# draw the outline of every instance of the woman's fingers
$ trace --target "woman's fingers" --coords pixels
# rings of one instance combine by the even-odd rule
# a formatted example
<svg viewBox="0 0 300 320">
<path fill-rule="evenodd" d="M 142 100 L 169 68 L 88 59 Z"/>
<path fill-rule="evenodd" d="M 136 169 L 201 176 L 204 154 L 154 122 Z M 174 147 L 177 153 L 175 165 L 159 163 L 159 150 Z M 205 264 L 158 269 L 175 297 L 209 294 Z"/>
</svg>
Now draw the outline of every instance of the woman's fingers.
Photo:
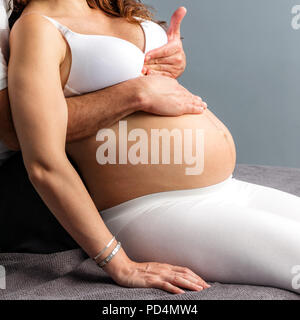
<svg viewBox="0 0 300 320">
<path fill-rule="evenodd" d="M 172 277 L 175 278 L 180 278 L 184 279 L 205 289 L 211 287 L 208 283 L 207 283 L 199 276 L 190 269 L 186 267 L 176 266 L 171 265 L 169 264 L 165 264 L 169 271 L 167 274 L 166 278 L 170 283 L 170 279 L 172 283 Z M 186 281 L 183 282 L 187 283 Z M 172 271 L 172 273 L 169 272 Z"/>
<path fill-rule="evenodd" d="M 177 286 L 191 290 L 195 290 L 200 291 L 204 289 L 201 285 L 197 283 L 199 281 L 197 281 L 191 276 L 180 274 L 172 274 L 174 275 L 169 275 L 169 277 L 167 279 L 171 284 Z"/>
<path fill-rule="evenodd" d="M 177 266 L 173 266 L 175 267 L 172 267 L 172 270 L 176 272 L 179 272 L 184 274 L 189 275 L 193 277 L 198 280 L 199 284 L 205 288 L 209 288 L 210 286 L 210 285 L 206 283 L 203 279 L 191 270 L 189 268 Z"/>
<path fill-rule="evenodd" d="M 201 291 L 205 288 L 204 287 L 198 283 L 198 282 L 193 276 L 189 275 L 177 274 L 172 274 L 174 275 L 170 275 L 166 276 L 164 280 L 153 280 L 151 284 L 151 282 L 148 284 L 152 287 L 160 288 L 161 289 L 176 294 L 185 292 L 182 288 L 195 291 Z"/>
<path fill-rule="evenodd" d="M 208 284 L 191 270 L 185 267 L 174 266 L 166 263 L 147 262 L 145 263 L 132 263 L 130 266 L 131 271 L 129 272 L 119 274 L 114 280 L 119 284 L 129 287 L 138 287 L 157 288 L 175 294 L 185 293 L 184 288 L 194 291 L 199 291 L 211 287 Z"/>
<path fill-rule="evenodd" d="M 180 288 L 177 287 L 169 282 L 160 280 L 156 281 L 155 281 L 151 284 L 155 287 L 168 292 L 176 294 L 181 294 L 186 292 Z"/>
</svg>

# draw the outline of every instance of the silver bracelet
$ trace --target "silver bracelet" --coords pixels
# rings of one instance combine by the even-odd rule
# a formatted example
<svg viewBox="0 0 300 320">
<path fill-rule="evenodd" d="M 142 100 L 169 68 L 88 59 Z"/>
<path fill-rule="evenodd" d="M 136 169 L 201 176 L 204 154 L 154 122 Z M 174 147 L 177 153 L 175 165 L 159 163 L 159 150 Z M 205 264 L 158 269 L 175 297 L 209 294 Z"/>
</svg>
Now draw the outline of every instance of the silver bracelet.
<svg viewBox="0 0 300 320">
<path fill-rule="evenodd" d="M 107 257 L 99 263 L 98 262 L 98 266 L 102 268 L 104 266 L 113 258 L 120 249 L 121 247 L 121 242 L 118 242 L 116 246 L 109 256 Z"/>
<path fill-rule="evenodd" d="M 106 247 L 101 250 L 99 254 L 96 255 L 98 256 L 96 256 L 92 259 L 96 261 L 107 249 L 108 249 L 115 239 L 115 235 L 109 243 L 108 243 Z"/>
</svg>

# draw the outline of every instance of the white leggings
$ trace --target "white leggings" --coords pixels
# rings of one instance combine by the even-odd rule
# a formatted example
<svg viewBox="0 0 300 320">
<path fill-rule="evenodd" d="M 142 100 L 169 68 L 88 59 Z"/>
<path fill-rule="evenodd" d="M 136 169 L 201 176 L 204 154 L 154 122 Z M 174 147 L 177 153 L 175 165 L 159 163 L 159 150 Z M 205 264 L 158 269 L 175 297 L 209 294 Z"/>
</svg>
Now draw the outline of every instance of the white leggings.
<svg viewBox="0 0 300 320">
<path fill-rule="evenodd" d="M 153 261 L 188 267 L 204 279 L 211 282 L 250 284 L 277 287 L 300 293 L 300 197 L 271 188 L 238 180 L 231 176 L 224 181 L 215 185 L 203 188 L 157 193 L 137 198 L 101 212 L 101 216 L 109 229 L 122 244 L 125 251 L 130 258 L 138 262 Z"/>
</svg>

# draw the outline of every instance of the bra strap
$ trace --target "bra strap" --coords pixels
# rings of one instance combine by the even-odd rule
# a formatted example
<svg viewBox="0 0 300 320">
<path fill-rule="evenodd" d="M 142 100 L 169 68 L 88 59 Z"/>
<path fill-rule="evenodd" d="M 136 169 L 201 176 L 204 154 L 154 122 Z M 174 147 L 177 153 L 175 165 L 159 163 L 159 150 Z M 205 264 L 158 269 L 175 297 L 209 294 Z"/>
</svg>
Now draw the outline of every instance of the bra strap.
<svg viewBox="0 0 300 320">
<path fill-rule="evenodd" d="M 41 15 L 49 21 L 64 35 L 66 34 L 69 29 L 65 26 L 61 24 L 57 21 L 54 19 L 44 15 Z"/>
<path fill-rule="evenodd" d="M 43 15 L 39 13 L 33 12 L 29 12 L 31 13 L 22 14 L 21 18 L 22 17 L 30 15 L 38 15 L 46 19 L 52 23 L 63 35 L 65 35 L 69 29 L 65 26 L 61 24 L 57 21 L 56 20 L 45 15 Z"/>
</svg>

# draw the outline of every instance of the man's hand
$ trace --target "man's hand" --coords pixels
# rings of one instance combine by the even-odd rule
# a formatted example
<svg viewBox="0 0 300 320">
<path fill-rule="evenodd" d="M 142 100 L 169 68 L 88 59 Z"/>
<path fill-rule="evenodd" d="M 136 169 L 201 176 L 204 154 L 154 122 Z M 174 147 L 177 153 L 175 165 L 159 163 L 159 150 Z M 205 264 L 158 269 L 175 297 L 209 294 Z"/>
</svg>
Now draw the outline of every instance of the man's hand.
<svg viewBox="0 0 300 320">
<path fill-rule="evenodd" d="M 176 79 L 159 75 L 152 75 L 140 78 L 142 86 L 141 95 L 142 106 L 140 110 L 146 112 L 162 116 L 180 116 L 184 114 L 200 114 L 207 109 L 207 104 L 198 96 L 194 95 L 178 83 Z"/>
<path fill-rule="evenodd" d="M 153 50 L 147 53 L 145 57 L 145 64 L 142 73 L 146 75 L 154 74 L 158 74 L 170 77 L 175 79 L 182 75 L 186 67 L 186 57 L 183 48 L 180 33 L 180 26 L 183 19 L 187 12 L 184 7 L 181 7 L 176 10 L 171 19 L 169 28 L 167 32 L 168 38 L 168 44 L 161 47 Z"/>
</svg>

